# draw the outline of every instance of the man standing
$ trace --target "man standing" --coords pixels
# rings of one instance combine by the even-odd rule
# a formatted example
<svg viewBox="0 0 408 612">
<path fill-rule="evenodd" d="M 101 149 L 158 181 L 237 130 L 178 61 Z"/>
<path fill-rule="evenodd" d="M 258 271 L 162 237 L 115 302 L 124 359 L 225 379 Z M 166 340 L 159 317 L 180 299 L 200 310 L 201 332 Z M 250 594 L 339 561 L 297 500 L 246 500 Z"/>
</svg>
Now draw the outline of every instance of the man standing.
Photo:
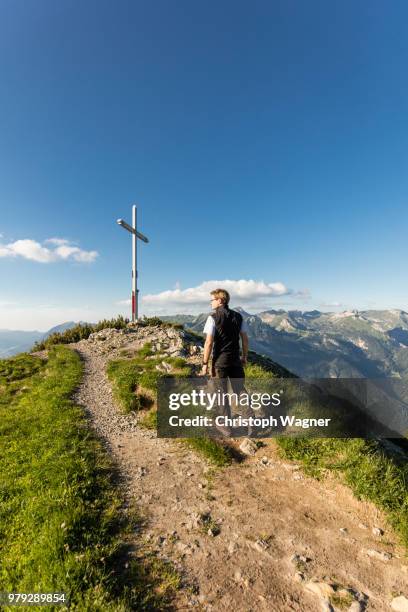
<svg viewBox="0 0 408 612">
<path fill-rule="evenodd" d="M 241 314 L 229 308 L 230 295 L 225 289 L 215 289 L 211 294 L 211 305 L 214 312 L 208 317 L 203 331 L 206 335 L 203 363 L 201 374 L 207 376 L 209 360 L 212 352 L 212 375 L 221 380 L 221 387 L 226 393 L 229 379 L 233 392 L 239 394 L 244 388 L 244 367 L 247 361 L 248 349 L 248 338 L 246 324 Z M 222 415 L 231 417 L 230 407 L 228 403 L 222 407 Z M 230 435 L 229 428 L 224 428 L 223 434 Z M 242 356 L 240 356 L 240 337 L 242 342 Z"/>
</svg>

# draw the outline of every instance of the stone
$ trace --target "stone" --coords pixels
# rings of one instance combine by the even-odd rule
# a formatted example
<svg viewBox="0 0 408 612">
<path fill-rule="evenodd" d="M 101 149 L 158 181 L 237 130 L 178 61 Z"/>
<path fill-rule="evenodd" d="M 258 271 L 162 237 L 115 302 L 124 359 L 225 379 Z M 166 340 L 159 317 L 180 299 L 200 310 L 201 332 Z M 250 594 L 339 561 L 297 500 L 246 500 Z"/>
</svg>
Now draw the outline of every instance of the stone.
<svg viewBox="0 0 408 612">
<path fill-rule="evenodd" d="M 241 582 L 242 580 L 242 574 L 240 570 L 236 570 L 234 573 L 234 578 L 235 582 Z"/>
<path fill-rule="evenodd" d="M 256 443 L 252 440 L 248 439 L 244 439 L 242 443 L 240 444 L 239 449 L 246 455 L 251 456 L 255 455 L 258 449 L 258 447 Z"/>
<path fill-rule="evenodd" d="M 305 577 L 303 573 L 301 572 L 296 572 L 294 577 L 295 581 L 299 582 L 303 582 L 305 579 Z"/>
<path fill-rule="evenodd" d="M 344 528 L 340 528 L 339 530 L 342 534 L 346 534 L 348 533 L 348 529 L 343 527 Z"/>
<path fill-rule="evenodd" d="M 391 604 L 391 609 L 395 611 L 396 612 L 408 612 L 408 598 L 403 595 L 401 595 L 392 599 L 390 606 Z"/>
<path fill-rule="evenodd" d="M 365 610 L 365 605 L 363 602 L 357 601 L 353 601 L 349 607 L 348 610 L 348 612 L 363 612 L 364 608 Z"/>
<path fill-rule="evenodd" d="M 333 595 L 336 592 L 331 584 L 324 582 L 310 581 L 305 584 L 305 588 L 309 591 L 321 597 L 326 599 Z"/>
<path fill-rule="evenodd" d="M 367 551 L 366 549 L 366 554 L 371 557 L 382 561 L 389 561 L 392 557 L 391 553 L 380 551 L 379 551 L 372 549 L 368 549 Z"/>
<path fill-rule="evenodd" d="M 262 539 L 258 539 L 253 545 L 254 548 L 260 552 L 262 552 L 268 549 L 269 547 L 269 543 Z"/>
<path fill-rule="evenodd" d="M 179 541 L 176 543 L 176 547 L 179 552 L 183 555 L 187 554 L 191 554 L 191 550 L 190 550 L 188 545 Z"/>
<path fill-rule="evenodd" d="M 335 612 L 335 610 L 332 605 L 328 600 L 325 599 L 321 601 L 320 606 L 321 612 Z"/>
<path fill-rule="evenodd" d="M 235 542 L 230 542 L 228 546 L 228 553 L 232 555 L 233 554 L 235 553 L 237 546 Z"/>
<path fill-rule="evenodd" d="M 381 536 L 385 533 L 384 532 L 381 528 L 377 527 L 373 527 L 372 531 L 373 535 L 377 536 Z"/>
<path fill-rule="evenodd" d="M 311 561 L 311 559 L 303 555 L 298 554 L 294 554 L 290 559 L 291 562 L 296 564 L 299 563 L 306 563 Z"/>
</svg>

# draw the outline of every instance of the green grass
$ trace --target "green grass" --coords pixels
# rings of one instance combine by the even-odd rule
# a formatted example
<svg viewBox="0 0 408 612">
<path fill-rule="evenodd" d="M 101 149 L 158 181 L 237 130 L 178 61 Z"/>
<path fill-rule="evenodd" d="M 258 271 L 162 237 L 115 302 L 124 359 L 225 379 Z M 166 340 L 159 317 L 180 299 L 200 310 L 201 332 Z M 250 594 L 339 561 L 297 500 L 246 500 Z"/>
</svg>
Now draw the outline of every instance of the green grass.
<svg viewBox="0 0 408 612">
<path fill-rule="evenodd" d="M 408 547 L 408 463 L 388 456 L 377 441 L 360 439 L 322 438 L 317 439 L 309 438 L 291 438 L 277 438 L 277 442 L 281 450 L 287 458 L 301 462 L 306 473 L 317 478 L 322 478 L 327 469 L 339 474 L 346 484 L 350 486 L 357 498 L 369 500 L 384 511 L 391 525 L 400 536 L 403 543 Z"/>
<path fill-rule="evenodd" d="M 109 362 L 107 369 L 107 374 L 113 385 L 113 396 L 126 413 L 140 408 L 140 398 L 136 391 L 139 378 L 139 369 L 132 359 L 128 360 L 117 360 Z"/>
<path fill-rule="evenodd" d="M 87 611 L 165 610 L 180 580 L 172 568 L 157 559 L 141 556 L 124 570 L 124 564 L 128 535 L 135 526 L 135 518 L 124 524 L 120 510 L 121 501 L 113 480 L 113 468 L 105 451 L 90 431 L 82 409 L 74 404 L 69 398 L 81 379 L 82 365 L 78 355 L 64 346 L 52 348 L 47 362 L 25 355 L 0 362 L 0 433 L 1 437 L 0 464 L 1 485 L 0 490 L 0 591 L 66 592 L 70 602 L 70 610 Z"/>
</svg>

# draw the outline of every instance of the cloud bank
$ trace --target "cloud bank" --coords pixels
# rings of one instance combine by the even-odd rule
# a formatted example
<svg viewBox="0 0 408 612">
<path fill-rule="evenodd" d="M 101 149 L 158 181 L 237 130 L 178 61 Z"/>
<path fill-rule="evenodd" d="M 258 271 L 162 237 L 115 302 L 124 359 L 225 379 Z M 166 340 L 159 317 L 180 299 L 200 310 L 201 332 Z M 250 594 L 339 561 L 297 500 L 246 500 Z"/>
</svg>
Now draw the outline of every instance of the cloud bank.
<svg viewBox="0 0 408 612">
<path fill-rule="evenodd" d="M 281 282 L 267 283 L 263 281 L 247 280 L 243 279 L 239 280 L 227 280 L 211 280 L 205 281 L 198 286 L 185 289 L 178 287 L 174 289 L 165 291 L 155 294 L 150 294 L 143 296 L 142 303 L 148 307 L 201 307 L 204 305 L 209 306 L 209 293 L 214 289 L 221 287 L 227 290 L 230 294 L 233 301 L 254 306 L 258 303 L 263 302 L 267 299 L 285 296 L 305 296 L 307 292 L 298 292 L 288 288 Z"/>
<path fill-rule="evenodd" d="M 74 245 L 68 240 L 60 238 L 51 238 L 46 240 L 43 244 L 31 239 L 25 239 L 19 240 L 6 244 L 0 244 L 0 258 L 21 258 L 41 263 L 50 263 L 70 260 L 82 263 L 89 263 L 94 261 L 98 256 L 98 251 L 86 251 Z M 43 246 L 46 244 L 51 246 Z"/>
</svg>

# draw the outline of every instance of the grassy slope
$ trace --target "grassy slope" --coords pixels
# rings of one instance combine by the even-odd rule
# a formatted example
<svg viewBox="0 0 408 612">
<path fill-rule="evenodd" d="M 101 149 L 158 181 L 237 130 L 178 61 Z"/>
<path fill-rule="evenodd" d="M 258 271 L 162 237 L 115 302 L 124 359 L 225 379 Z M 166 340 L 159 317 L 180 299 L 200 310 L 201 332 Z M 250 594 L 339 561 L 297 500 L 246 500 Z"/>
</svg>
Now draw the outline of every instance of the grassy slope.
<svg viewBox="0 0 408 612">
<path fill-rule="evenodd" d="M 68 399 L 81 379 L 82 365 L 77 354 L 64 347 L 53 347 L 47 364 L 26 354 L 0 362 L 0 433 L 2 442 L 0 454 L 0 552 L 1 558 L 0 591 L 66 592 L 71 602 L 70 610 L 92 611 L 162 609 L 179 581 L 173 571 L 154 559 L 144 559 L 131 563 L 127 573 L 122 569 L 116 574 L 126 535 L 125 526 L 118 521 L 120 504 L 112 479 L 112 467 L 100 444 L 89 431 L 82 409 Z"/>
</svg>

